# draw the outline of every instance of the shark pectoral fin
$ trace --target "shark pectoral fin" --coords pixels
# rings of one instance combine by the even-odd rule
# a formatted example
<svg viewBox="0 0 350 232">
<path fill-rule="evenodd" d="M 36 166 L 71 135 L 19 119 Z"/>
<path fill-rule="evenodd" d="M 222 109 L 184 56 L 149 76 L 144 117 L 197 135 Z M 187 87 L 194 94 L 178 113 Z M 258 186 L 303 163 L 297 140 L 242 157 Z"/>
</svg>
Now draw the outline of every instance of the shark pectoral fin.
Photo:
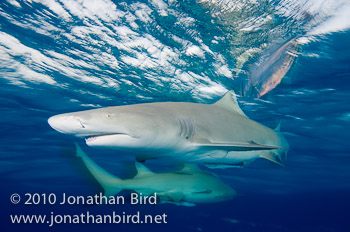
<svg viewBox="0 0 350 232">
<path fill-rule="evenodd" d="M 275 154 L 271 152 L 269 153 L 268 153 L 260 155 L 261 158 L 264 158 L 279 165 L 284 167 L 285 166 L 282 162 L 278 155 Z"/>
<path fill-rule="evenodd" d="M 136 176 L 133 178 L 140 178 L 148 176 L 155 175 L 154 173 L 145 166 L 142 164 L 138 162 L 135 162 L 135 165 L 137 172 Z"/>
<path fill-rule="evenodd" d="M 176 202 L 178 202 L 182 200 L 184 196 L 185 195 L 181 192 L 175 191 L 168 191 L 166 195 L 172 200 Z"/>
<path fill-rule="evenodd" d="M 207 143 L 203 144 L 195 144 L 198 146 L 209 149 L 225 150 L 230 151 L 246 151 L 263 150 L 282 149 L 284 149 L 282 147 L 265 145 L 261 145 L 256 143 Z"/>
</svg>

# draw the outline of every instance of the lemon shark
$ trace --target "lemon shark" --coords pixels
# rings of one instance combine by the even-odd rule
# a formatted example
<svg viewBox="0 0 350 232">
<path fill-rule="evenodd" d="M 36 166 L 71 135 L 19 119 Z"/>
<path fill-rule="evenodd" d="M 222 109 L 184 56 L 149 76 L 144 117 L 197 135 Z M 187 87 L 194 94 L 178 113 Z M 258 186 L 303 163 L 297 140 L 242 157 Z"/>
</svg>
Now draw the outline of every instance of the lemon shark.
<svg viewBox="0 0 350 232">
<path fill-rule="evenodd" d="M 210 203 L 228 200 L 235 196 L 236 192 L 229 186 L 211 174 L 203 171 L 197 166 L 193 164 L 184 164 L 184 167 L 180 170 L 175 172 L 159 173 L 154 173 L 141 163 L 135 162 L 137 173 L 135 177 L 131 179 L 121 179 L 105 170 L 97 164 L 82 150 L 80 146 L 76 144 L 76 156 L 80 157 L 86 167 L 92 175 L 103 188 L 105 196 L 115 196 L 122 190 L 132 190 L 144 196 L 156 194 L 160 199 L 162 203 L 172 203 L 180 205 L 193 206 L 185 203 Z"/>
<path fill-rule="evenodd" d="M 49 118 L 48 122 L 52 128 L 62 133 L 85 138 L 87 146 L 110 148 L 135 154 L 137 160 L 141 162 L 146 160 L 164 157 L 171 158 L 186 163 L 203 163 L 213 168 L 220 167 L 243 166 L 259 158 L 264 158 L 282 165 L 289 146 L 283 135 L 279 132 L 279 128 L 273 130 L 250 119 L 243 112 L 239 106 L 234 91 L 229 91 L 219 100 L 212 104 L 206 104 L 182 102 L 159 102 L 110 107 L 56 115 Z"/>
</svg>

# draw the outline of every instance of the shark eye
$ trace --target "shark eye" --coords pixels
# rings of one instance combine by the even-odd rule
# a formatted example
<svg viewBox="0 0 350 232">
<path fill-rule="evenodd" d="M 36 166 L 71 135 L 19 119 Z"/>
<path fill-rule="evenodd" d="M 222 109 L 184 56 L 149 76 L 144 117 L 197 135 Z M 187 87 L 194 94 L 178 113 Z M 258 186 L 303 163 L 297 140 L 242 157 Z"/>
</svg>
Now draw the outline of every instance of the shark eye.
<svg viewBox="0 0 350 232">
<path fill-rule="evenodd" d="M 110 114 L 107 114 L 106 117 L 109 118 L 113 115 Z"/>
</svg>

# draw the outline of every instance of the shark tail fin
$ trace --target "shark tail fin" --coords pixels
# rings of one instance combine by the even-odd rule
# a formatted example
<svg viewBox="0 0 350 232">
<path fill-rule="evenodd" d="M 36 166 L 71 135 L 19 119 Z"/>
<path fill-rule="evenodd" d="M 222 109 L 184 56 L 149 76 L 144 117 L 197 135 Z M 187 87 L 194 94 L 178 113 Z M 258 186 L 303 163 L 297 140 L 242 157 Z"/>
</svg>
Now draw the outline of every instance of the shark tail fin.
<svg viewBox="0 0 350 232">
<path fill-rule="evenodd" d="M 103 187 L 105 196 L 114 196 L 118 194 L 119 192 L 123 190 L 124 180 L 121 179 L 113 175 L 105 170 L 100 166 L 96 163 L 89 157 L 87 155 L 77 143 L 75 143 L 76 149 L 76 157 L 82 158 L 81 159 L 83 163 L 90 173 L 101 186 Z"/>
</svg>

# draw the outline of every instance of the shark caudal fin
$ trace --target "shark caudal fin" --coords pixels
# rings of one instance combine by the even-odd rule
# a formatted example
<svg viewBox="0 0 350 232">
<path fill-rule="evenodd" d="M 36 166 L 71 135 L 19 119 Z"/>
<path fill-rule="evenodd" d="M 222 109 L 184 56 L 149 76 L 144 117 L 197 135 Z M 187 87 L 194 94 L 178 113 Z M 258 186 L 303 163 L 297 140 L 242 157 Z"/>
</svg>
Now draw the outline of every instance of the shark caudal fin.
<svg viewBox="0 0 350 232">
<path fill-rule="evenodd" d="M 103 187 L 105 196 L 114 196 L 118 194 L 122 189 L 123 191 L 123 180 L 113 175 L 105 170 L 91 159 L 87 155 L 77 143 L 75 143 L 76 149 L 76 156 L 80 158 L 88 170 L 91 174 L 102 187 Z"/>
</svg>

